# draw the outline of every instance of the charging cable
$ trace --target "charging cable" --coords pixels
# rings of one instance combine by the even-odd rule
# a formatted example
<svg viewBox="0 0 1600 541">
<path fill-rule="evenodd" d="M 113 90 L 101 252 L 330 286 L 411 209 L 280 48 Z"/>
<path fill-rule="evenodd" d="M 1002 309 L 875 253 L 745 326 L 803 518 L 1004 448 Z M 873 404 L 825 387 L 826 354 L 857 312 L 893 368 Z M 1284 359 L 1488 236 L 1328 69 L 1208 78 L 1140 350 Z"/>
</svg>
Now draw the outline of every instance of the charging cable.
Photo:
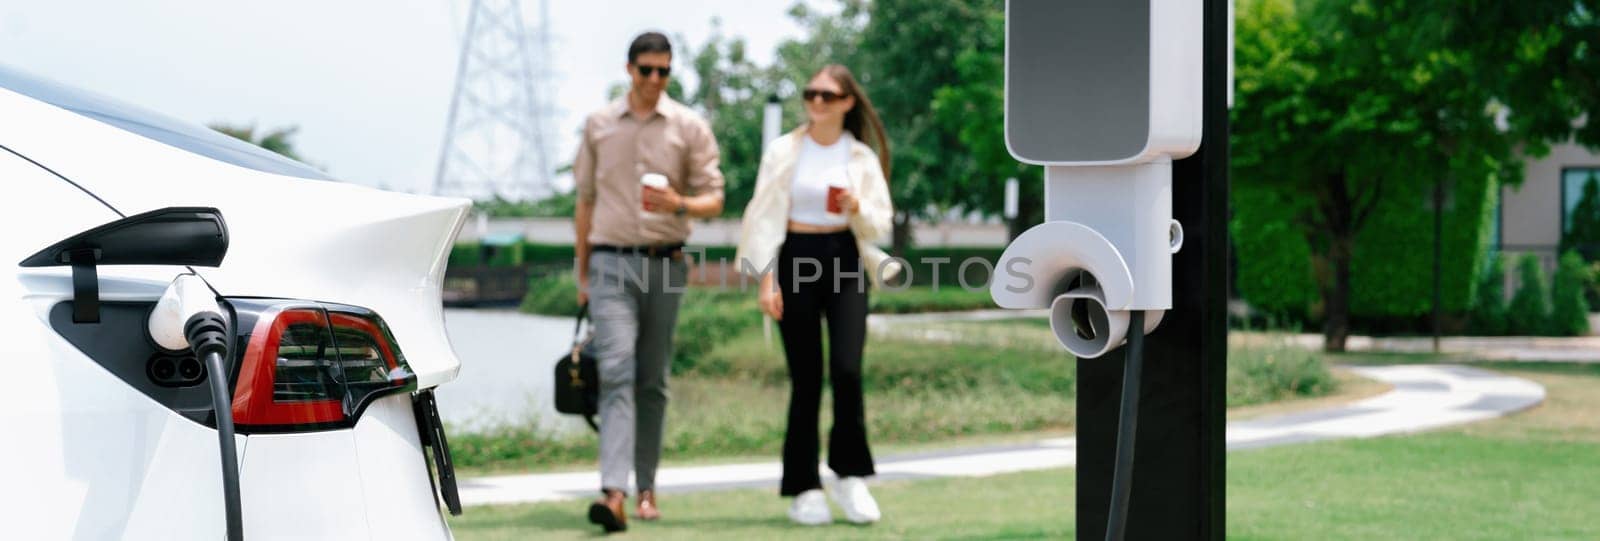
<svg viewBox="0 0 1600 541">
<path fill-rule="evenodd" d="M 201 360 L 206 368 L 218 432 L 228 541 L 243 540 L 242 513 L 234 426 L 231 410 L 232 400 L 228 385 L 229 377 L 224 360 L 228 352 L 228 321 L 216 299 L 216 293 L 196 274 L 182 274 L 175 279 L 158 302 L 148 321 L 149 333 L 157 343 L 168 350 L 190 350 Z"/>
<path fill-rule="evenodd" d="M 1144 311 L 1133 311 L 1130 315 L 1129 331 L 1125 361 L 1119 426 L 1110 506 L 1105 540 L 1120 541 L 1124 538 L 1131 491 L 1135 440 L 1137 429 L 1144 332 Z"/>
</svg>

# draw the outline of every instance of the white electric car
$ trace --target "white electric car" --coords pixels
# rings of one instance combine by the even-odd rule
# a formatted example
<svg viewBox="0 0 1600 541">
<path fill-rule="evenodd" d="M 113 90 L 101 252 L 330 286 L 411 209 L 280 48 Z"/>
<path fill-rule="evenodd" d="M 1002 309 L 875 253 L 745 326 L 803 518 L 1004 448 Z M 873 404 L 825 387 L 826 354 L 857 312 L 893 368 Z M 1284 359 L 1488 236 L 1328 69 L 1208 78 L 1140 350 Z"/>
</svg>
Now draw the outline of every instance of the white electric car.
<svg viewBox="0 0 1600 541">
<path fill-rule="evenodd" d="M 222 539 L 229 535 L 229 504 L 235 504 L 245 537 L 253 539 L 450 539 L 441 507 L 459 512 L 454 476 L 430 389 L 453 379 L 460 368 L 444 330 L 440 292 L 447 254 L 469 208 L 466 200 L 396 194 L 332 181 L 319 171 L 206 129 L 0 66 L 0 258 L 12 265 L 0 286 L 0 533 L 4 539 Z M 191 351 L 159 346 L 149 329 L 165 315 L 154 307 L 176 277 L 197 273 L 227 319 L 225 366 L 237 463 L 236 480 L 224 468 L 208 367 Z M 237 503 L 223 488 L 236 481 Z"/>
</svg>

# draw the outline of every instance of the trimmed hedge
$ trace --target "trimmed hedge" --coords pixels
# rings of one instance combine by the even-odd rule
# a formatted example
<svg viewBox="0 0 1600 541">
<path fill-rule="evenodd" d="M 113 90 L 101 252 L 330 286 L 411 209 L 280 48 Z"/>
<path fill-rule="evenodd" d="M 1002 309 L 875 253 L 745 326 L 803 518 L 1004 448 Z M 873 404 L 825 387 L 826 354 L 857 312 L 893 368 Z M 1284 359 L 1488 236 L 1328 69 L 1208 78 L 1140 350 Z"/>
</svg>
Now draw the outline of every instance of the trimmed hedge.
<svg viewBox="0 0 1600 541">
<path fill-rule="evenodd" d="M 1590 308 L 1585 297 L 1586 283 L 1590 280 L 1588 268 L 1582 258 L 1577 252 L 1569 251 L 1562 255 L 1553 281 L 1551 325 L 1553 333 L 1563 336 L 1580 336 L 1588 334 L 1590 330 L 1588 316 Z"/>
<path fill-rule="evenodd" d="M 1434 215 L 1430 208 L 1432 185 L 1425 182 L 1391 183 L 1363 230 L 1357 235 L 1351 267 L 1351 314 L 1358 318 L 1414 318 L 1432 311 Z M 1231 199 L 1234 213 L 1230 223 L 1236 256 L 1238 293 L 1252 305 L 1267 312 L 1318 319 L 1322 311 L 1311 250 L 1298 222 L 1313 202 L 1258 183 L 1235 182 Z M 1461 314 L 1473 307 L 1477 280 L 1491 230 L 1497 182 L 1487 178 L 1456 182 L 1444 215 L 1442 297 L 1446 312 Z"/>
<path fill-rule="evenodd" d="M 1276 192 L 1244 183 L 1234 183 L 1232 192 L 1233 216 L 1229 225 L 1235 252 L 1236 289 L 1238 294 L 1256 308 L 1270 313 L 1302 318 L 1308 316 L 1321 301 L 1312 271 L 1310 247 L 1294 223 L 1298 211 L 1296 207 L 1282 200 Z"/>
<path fill-rule="evenodd" d="M 1471 314 L 1470 331 L 1476 334 L 1489 336 L 1504 335 L 1508 329 L 1508 310 L 1506 302 L 1504 285 L 1505 277 L 1503 258 L 1496 254 L 1489 257 L 1487 266 L 1476 294 L 1477 299 Z"/>
<path fill-rule="evenodd" d="M 452 266 L 489 266 L 494 267 L 517 266 L 525 264 L 528 260 L 529 244 L 520 242 L 507 245 L 484 245 L 480 243 L 458 243 L 454 245 L 448 259 L 448 264 Z"/>
<path fill-rule="evenodd" d="M 1538 257 L 1532 254 L 1524 254 L 1518 261 L 1518 279 L 1519 284 L 1509 307 L 1508 330 L 1513 335 L 1544 335 L 1550 332 L 1549 317 L 1548 290 L 1546 286 L 1546 278 Z"/>
</svg>

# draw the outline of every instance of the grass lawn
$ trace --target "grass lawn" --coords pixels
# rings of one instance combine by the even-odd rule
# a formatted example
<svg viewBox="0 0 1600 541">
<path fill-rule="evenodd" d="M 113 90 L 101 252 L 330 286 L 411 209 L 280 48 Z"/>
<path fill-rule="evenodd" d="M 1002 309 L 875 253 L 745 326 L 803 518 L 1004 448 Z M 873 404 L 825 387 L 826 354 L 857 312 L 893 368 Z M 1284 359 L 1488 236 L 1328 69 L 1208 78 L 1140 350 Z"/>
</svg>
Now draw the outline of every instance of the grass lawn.
<svg viewBox="0 0 1600 541">
<path fill-rule="evenodd" d="M 1549 392 L 1546 404 L 1514 416 L 1421 435 L 1317 443 L 1240 452 L 1229 455 L 1227 521 L 1230 539 L 1600 539 L 1600 371 L 1600 367 L 1523 363 L 1484 365 L 1544 384 Z M 785 502 L 768 489 L 672 496 L 662 501 L 669 519 L 659 524 L 635 524 L 631 536 L 654 539 L 854 539 L 858 538 L 967 539 L 1063 538 L 1073 535 L 1074 491 L 1071 469 L 980 478 L 880 483 L 875 490 L 887 518 L 871 528 L 838 525 L 814 529 L 791 526 L 784 516 Z M 466 515 L 451 520 L 458 539 L 590 538 L 599 531 L 584 522 L 581 501 L 544 504 L 469 508 Z"/>
<path fill-rule="evenodd" d="M 1075 417 L 1075 362 L 1056 345 L 1048 330 L 1026 319 L 984 323 L 954 342 L 897 334 L 893 329 L 872 335 L 866 347 L 863 374 L 869 434 L 874 445 L 909 445 L 944 442 L 976 436 L 1072 430 Z M 692 367 L 674 375 L 663 456 L 679 459 L 778 455 L 784 433 L 789 389 L 786 366 L 780 344 L 767 345 L 756 325 L 696 356 Z M 594 466 L 596 437 L 587 433 L 551 437 L 526 426 L 510 426 L 477 433 L 452 433 L 450 442 L 456 464 L 467 475 Z M 1327 396 L 1338 390 L 1340 380 L 1329 373 L 1319 353 L 1264 345 L 1230 352 L 1229 405 L 1239 406 Z M 825 393 L 819 430 L 831 425 L 829 394 Z"/>
<path fill-rule="evenodd" d="M 1237 453 L 1229 456 L 1228 519 L 1230 539 L 1600 539 L 1600 388 L 1600 366 L 1528 363 L 1496 363 L 1479 365 L 1538 382 L 1547 388 L 1547 402 L 1535 408 L 1512 416 L 1428 434 L 1292 446 Z"/>
<path fill-rule="evenodd" d="M 1059 351 L 1001 348 L 948 344 L 932 347 L 920 342 L 876 338 L 868 344 L 863 374 L 869 433 L 875 445 L 939 442 L 974 435 L 1070 430 L 1075 416 L 1075 373 L 1069 357 Z M 673 376 L 664 456 L 678 458 L 755 456 L 776 457 L 783 439 L 789 389 L 781 347 L 767 348 L 758 329 L 752 329 L 702 357 L 693 372 Z M 588 433 L 552 438 L 523 427 L 508 427 L 485 433 L 450 434 L 450 442 L 457 465 L 470 475 L 494 472 L 544 470 L 567 465 L 593 466 L 597 439 Z M 830 395 L 825 392 L 820 425 L 822 431 L 831 425 Z"/>
<path fill-rule="evenodd" d="M 835 525 L 811 528 L 791 524 L 785 516 L 787 500 L 776 497 L 776 489 L 763 491 L 751 490 L 664 496 L 662 502 L 666 519 L 657 523 L 630 522 L 629 539 L 738 539 L 743 540 L 886 539 L 1060 539 L 1072 536 L 1074 488 L 1071 470 L 1005 475 L 981 480 L 957 479 L 882 483 L 873 489 L 886 518 L 880 523 L 864 527 L 847 524 L 835 508 Z M 450 521 L 457 540 L 585 539 L 599 537 L 599 529 L 585 522 L 586 502 L 563 502 L 531 505 L 474 507 Z"/>
</svg>

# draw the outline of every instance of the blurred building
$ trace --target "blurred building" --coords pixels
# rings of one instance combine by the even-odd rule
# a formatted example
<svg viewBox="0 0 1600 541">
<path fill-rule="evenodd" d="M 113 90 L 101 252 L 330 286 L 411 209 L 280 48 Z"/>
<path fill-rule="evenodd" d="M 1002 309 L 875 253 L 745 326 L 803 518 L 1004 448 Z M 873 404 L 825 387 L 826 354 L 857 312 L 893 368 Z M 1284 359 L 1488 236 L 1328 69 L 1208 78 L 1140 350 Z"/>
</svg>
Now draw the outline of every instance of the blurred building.
<svg viewBox="0 0 1600 541">
<path fill-rule="evenodd" d="M 1528 158 L 1525 167 L 1525 177 L 1521 186 L 1502 188 L 1494 231 L 1490 238 L 1494 251 L 1511 255 L 1530 253 L 1538 255 L 1548 271 L 1554 269 L 1563 234 L 1566 230 L 1581 193 L 1584 182 L 1592 175 L 1600 177 L 1600 154 L 1571 143 L 1553 146 L 1549 155 L 1541 158 Z"/>
</svg>

